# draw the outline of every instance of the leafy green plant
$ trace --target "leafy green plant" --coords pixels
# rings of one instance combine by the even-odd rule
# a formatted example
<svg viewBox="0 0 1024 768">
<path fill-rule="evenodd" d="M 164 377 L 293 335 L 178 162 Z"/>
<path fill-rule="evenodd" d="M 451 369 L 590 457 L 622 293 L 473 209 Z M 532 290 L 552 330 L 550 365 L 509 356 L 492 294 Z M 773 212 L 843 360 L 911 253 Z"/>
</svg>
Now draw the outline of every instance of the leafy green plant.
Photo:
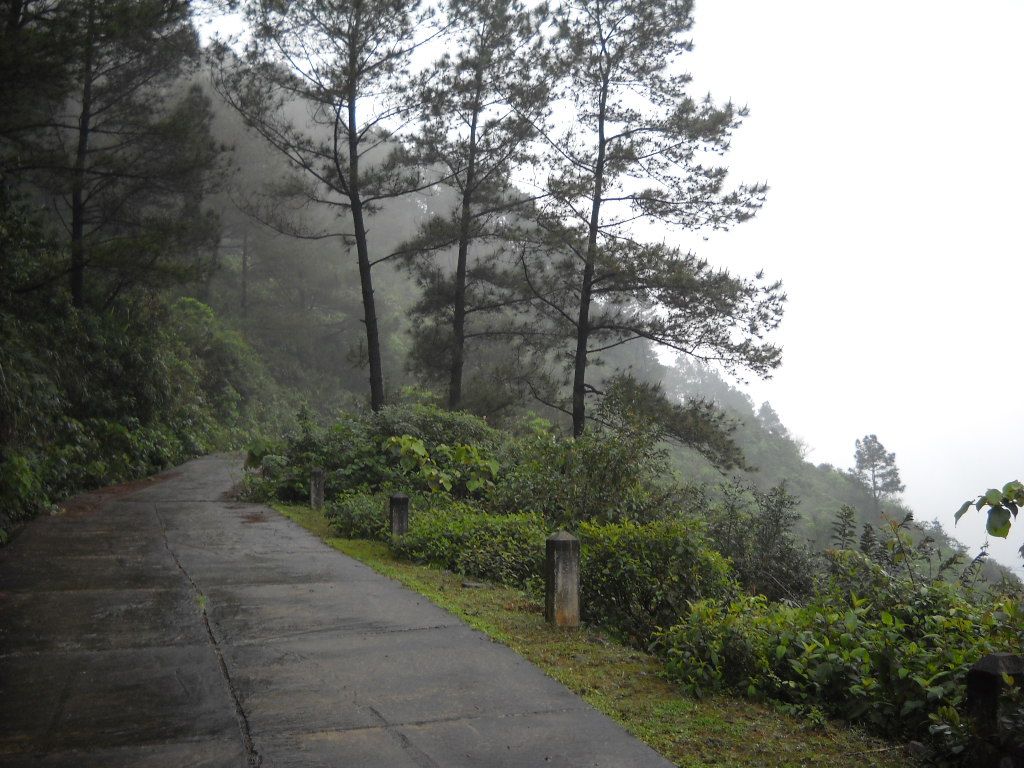
<svg viewBox="0 0 1024 768">
<path fill-rule="evenodd" d="M 449 463 L 457 468 L 460 480 L 468 493 L 486 492 L 493 488 L 498 477 L 500 466 L 497 460 L 475 445 L 460 444 L 450 448 L 443 446 L 439 446 L 437 452 L 445 456 Z"/>
<path fill-rule="evenodd" d="M 419 478 L 430 491 L 442 491 L 463 496 L 481 492 L 493 487 L 499 471 L 498 462 L 475 445 L 458 445 L 451 447 L 443 443 L 436 445 L 432 456 L 421 439 L 408 435 L 389 437 L 384 445 L 398 461 L 401 468 L 409 476 Z"/>
<path fill-rule="evenodd" d="M 510 512 L 528 510 L 540 513 L 555 527 L 574 527 L 578 521 L 646 520 L 673 513 L 672 489 L 661 480 L 669 474 L 665 450 L 659 443 L 657 430 L 641 424 L 611 430 L 595 424 L 579 439 L 563 439 L 542 428 L 523 438 L 509 442 L 498 458 L 505 469 L 488 498 L 489 505 L 497 511 Z"/>
<path fill-rule="evenodd" d="M 633 645 L 645 646 L 657 630 L 675 624 L 689 609 L 689 602 L 707 597 L 726 598 L 736 593 L 736 584 L 727 560 L 709 547 L 700 524 L 692 521 L 666 520 L 640 524 L 629 521 L 607 524 L 585 522 L 580 524 L 582 609 L 585 620 L 611 627 Z"/>
<path fill-rule="evenodd" d="M 954 516 L 957 523 L 973 504 L 977 511 L 982 511 L 988 506 L 986 528 L 990 535 L 1002 538 L 1007 537 L 1011 527 L 1011 523 L 1016 517 L 1020 508 L 1024 505 L 1024 483 L 1017 480 L 1006 483 L 1001 489 L 989 489 L 976 500 L 968 500 L 963 503 Z"/>
<path fill-rule="evenodd" d="M 947 756 L 955 744 L 958 719 L 963 713 L 966 677 L 972 663 L 988 653 L 1018 650 L 1024 634 L 1024 614 L 1015 599 L 1004 597 L 968 599 L 955 584 L 939 580 L 921 583 L 893 576 L 859 552 L 834 551 L 835 571 L 811 601 L 799 608 L 770 603 L 762 598 L 739 597 L 733 600 L 697 602 L 679 623 L 658 635 L 655 643 L 665 657 L 669 676 L 696 691 L 732 688 L 748 694 L 778 698 L 796 710 L 806 712 L 816 708 L 830 715 L 862 723 L 879 733 L 906 738 L 933 739 L 936 749 Z"/>
<path fill-rule="evenodd" d="M 327 504 L 325 512 L 333 532 L 342 537 L 348 538 L 387 541 L 390 535 L 389 496 L 385 493 L 368 494 L 351 491 L 345 491 Z"/>
<path fill-rule="evenodd" d="M 540 516 L 532 513 L 506 514 L 489 514 L 481 512 L 466 502 L 451 501 L 444 504 L 434 504 L 426 509 L 412 511 L 409 532 L 393 544 L 397 552 L 415 562 L 436 564 L 458 573 L 511 585 L 523 585 L 538 577 L 541 573 L 548 530 Z"/>
<path fill-rule="evenodd" d="M 751 594 L 762 594 L 773 600 L 784 599 L 798 601 L 810 594 L 818 566 L 809 550 L 796 542 L 793 531 L 800 517 L 796 510 L 797 499 L 782 484 L 766 491 L 729 484 L 720 486 L 720 499 L 700 514 L 708 520 L 708 535 L 711 545 L 730 560 L 742 585 Z"/>
<path fill-rule="evenodd" d="M 380 412 L 360 415 L 343 414 L 327 426 L 321 425 L 308 409 L 302 409 L 296 416 L 296 427 L 286 435 L 283 444 L 260 442 L 249 447 L 254 459 L 264 451 L 278 452 L 285 457 L 285 463 L 270 470 L 250 465 L 250 474 L 257 473 L 263 476 L 248 482 L 249 486 L 282 501 L 299 501 L 307 496 L 310 474 L 314 468 L 325 468 L 327 499 L 348 491 L 375 491 L 387 488 L 412 492 L 419 490 L 452 493 L 461 496 L 479 496 L 491 488 L 498 474 L 499 466 L 489 447 L 496 433 L 481 420 L 467 414 L 450 414 L 432 406 L 418 404 L 410 406 L 389 406 Z M 446 442 L 444 438 L 446 428 L 454 435 L 480 438 L 474 443 Z M 398 428 L 410 428 L 411 432 L 391 433 Z"/>
<path fill-rule="evenodd" d="M 104 312 L 81 311 L 70 306 L 66 296 L 41 290 L 16 290 L 40 279 L 39 269 L 51 269 L 61 261 L 29 216 L 0 192 L 0 380 L 0 527 L 5 528 L 80 490 L 146 475 L 201 453 L 235 447 L 268 415 L 260 402 L 272 405 L 277 393 L 251 348 L 205 305 L 189 298 L 173 302 L 145 292 L 125 292 Z"/>
<path fill-rule="evenodd" d="M 669 678 L 681 683 L 690 694 L 699 695 L 729 689 L 740 691 L 755 697 L 777 689 L 780 683 L 772 669 L 772 655 L 777 649 L 773 629 L 785 623 L 785 615 L 796 610 L 780 606 L 769 609 L 769 602 L 762 596 L 737 595 L 733 600 L 703 599 L 692 602 L 686 614 L 672 627 L 656 634 L 654 648 L 665 659 L 666 673 Z"/>
<path fill-rule="evenodd" d="M 429 452 L 437 445 L 473 444 L 488 449 L 493 449 L 500 443 L 501 435 L 481 418 L 465 412 L 444 410 L 438 407 L 421 403 L 389 405 L 374 413 L 368 414 L 365 419 L 368 430 L 381 441 L 394 436 L 408 435 L 422 440 Z"/>
</svg>

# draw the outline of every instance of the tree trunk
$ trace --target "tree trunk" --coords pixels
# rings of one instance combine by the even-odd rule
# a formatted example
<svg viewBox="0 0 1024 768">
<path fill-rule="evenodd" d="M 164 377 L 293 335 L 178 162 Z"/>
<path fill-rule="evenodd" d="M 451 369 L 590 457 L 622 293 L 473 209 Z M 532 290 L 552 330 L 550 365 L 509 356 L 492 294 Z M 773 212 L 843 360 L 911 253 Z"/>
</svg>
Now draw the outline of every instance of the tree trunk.
<svg viewBox="0 0 1024 768">
<path fill-rule="evenodd" d="M 243 233 L 241 264 L 241 295 L 240 297 L 241 313 L 243 320 L 247 320 L 248 312 L 248 277 L 249 263 L 248 240 L 248 233 L 246 229 Z"/>
<path fill-rule="evenodd" d="M 371 265 L 369 260 L 366 233 L 361 203 L 357 194 L 352 200 L 352 212 L 357 250 L 357 254 L 365 325 L 370 376 L 371 410 L 378 411 L 384 406 L 384 389 L 378 325 L 372 284 Z"/>
<path fill-rule="evenodd" d="M 353 221 L 366 333 L 370 380 L 371 409 L 378 412 L 385 404 L 384 385 L 379 334 L 365 224 L 361 198 L 359 172 L 359 138 L 356 105 L 357 87 L 355 74 L 358 70 L 358 63 L 355 59 L 356 45 L 351 45 L 350 67 L 351 77 L 348 98 L 348 130 L 349 190 L 348 194 Z"/>
<path fill-rule="evenodd" d="M 19 31 L 23 24 L 23 19 L 22 15 L 24 10 L 25 5 L 24 0 L 13 0 L 9 3 L 8 10 L 8 16 L 6 22 L 6 32 L 11 33 Z"/>
<path fill-rule="evenodd" d="M 80 309 L 84 306 L 84 276 L 86 259 L 84 238 L 85 234 L 85 169 L 88 152 L 91 124 L 94 32 L 95 14 L 94 4 L 90 2 L 87 13 L 87 31 L 82 73 L 82 101 L 78 125 L 78 137 L 72 182 L 71 229 L 71 257 L 70 286 L 73 306 Z"/>
<path fill-rule="evenodd" d="M 603 182 L 606 154 L 605 124 L 607 97 L 609 81 L 606 75 L 602 83 L 598 120 L 598 154 L 595 169 L 591 216 L 588 229 L 588 242 L 580 292 L 580 300 L 577 324 L 577 342 L 574 363 L 574 374 L 572 400 L 573 435 L 578 438 L 584 433 L 586 422 L 586 372 L 588 360 L 588 347 L 590 328 L 589 314 L 592 298 L 592 289 L 597 251 L 597 239 L 600 221 L 600 211 L 603 193 Z"/>
<path fill-rule="evenodd" d="M 453 334 L 448 403 L 449 410 L 456 410 L 460 406 L 462 397 L 462 382 L 464 365 L 466 277 L 472 213 L 473 194 L 476 182 L 477 128 L 480 111 L 480 101 L 483 73 L 482 65 L 478 61 L 475 76 L 475 97 L 470 128 L 466 179 L 461 202 L 461 213 L 453 313 Z"/>
<path fill-rule="evenodd" d="M 463 203 L 462 220 L 460 224 L 460 237 L 454 290 L 453 331 L 448 398 L 448 410 L 457 410 L 461 404 L 462 394 L 462 381 L 464 365 L 466 276 L 468 253 L 468 234 L 470 219 L 467 199 L 469 195 L 467 190 Z"/>
</svg>

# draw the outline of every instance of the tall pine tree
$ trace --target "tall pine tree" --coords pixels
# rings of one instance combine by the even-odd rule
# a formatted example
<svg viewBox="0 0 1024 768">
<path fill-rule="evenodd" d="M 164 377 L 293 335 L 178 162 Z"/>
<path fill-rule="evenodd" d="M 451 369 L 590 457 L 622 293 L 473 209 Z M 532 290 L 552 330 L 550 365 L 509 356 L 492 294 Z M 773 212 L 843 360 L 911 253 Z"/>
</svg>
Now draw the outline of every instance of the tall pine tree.
<svg viewBox="0 0 1024 768">
<path fill-rule="evenodd" d="M 421 280 L 431 286 L 433 298 L 425 304 L 450 316 L 450 337 L 448 341 L 448 408 L 456 409 L 462 404 L 468 317 L 476 312 L 491 317 L 511 301 L 500 287 L 501 262 L 497 258 L 508 226 L 508 212 L 523 208 L 531 200 L 508 182 L 515 169 L 530 161 L 529 147 L 547 105 L 547 86 L 538 71 L 541 55 L 537 25 L 540 15 L 528 12 L 521 0 L 448 0 L 443 9 L 450 25 L 446 41 L 451 47 L 427 74 L 422 92 L 424 126 L 419 141 L 425 161 L 443 165 L 447 185 L 455 192 L 451 214 L 428 221 L 414 247 L 419 253 Z M 456 250 L 454 273 L 449 278 L 436 268 L 434 255 L 446 245 Z M 469 251 L 475 249 L 475 268 Z"/>
<path fill-rule="evenodd" d="M 211 185 L 218 149 L 210 134 L 210 106 L 199 88 L 187 85 L 187 78 L 198 61 L 199 45 L 187 0 L 57 0 L 43 8 L 41 3 L 20 4 L 39 13 L 26 17 L 17 35 L 52 34 L 62 43 L 59 58 L 43 47 L 28 45 L 25 51 L 39 55 L 41 71 L 46 73 L 45 109 L 16 112 L 7 137 L 16 140 L 17 152 L 6 165 L 8 179 L 42 190 L 67 233 L 71 261 L 67 271 L 73 303 L 80 308 L 87 303 L 87 271 L 97 277 L 90 298 L 101 306 L 111 303 L 124 288 L 141 283 L 161 284 L 169 275 L 191 275 L 201 263 L 200 252 L 216 241 L 216 223 L 199 205 Z"/>
<path fill-rule="evenodd" d="M 391 140 L 390 130 L 408 120 L 413 107 L 403 89 L 410 55 L 425 34 L 425 14 L 418 14 L 419 0 L 313 0 L 300 3 L 249 2 L 248 13 L 254 35 L 245 59 L 239 63 L 226 51 L 218 75 L 218 88 L 232 106 L 306 178 L 304 193 L 309 202 L 338 210 L 344 220 L 340 234 L 346 254 L 355 249 L 362 300 L 368 362 L 371 407 L 376 411 L 385 404 L 385 385 L 372 269 L 395 254 L 371 252 L 369 220 L 385 201 L 434 185 L 437 179 L 422 180 L 418 170 L 408 167 L 400 147 Z"/>
<path fill-rule="evenodd" d="M 704 163 L 706 157 L 723 153 L 744 112 L 729 104 L 717 106 L 709 99 L 695 101 L 686 93 L 690 77 L 680 72 L 680 57 L 689 49 L 692 3 L 684 0 L 564 0 L 554 11 L 557 78 L 560 86 L 561 130 L 546 135 L 552 172 L 548 182 L 551 198 L 549 233 L 556 233 L 562 261 L 532 266 L 543 275 L 532 284 L 556 320 L 570 332 L 574 341 L 571 412 L 576 436 L 585 428 L 590 355 L 637 338 L 646 338 L 698 358 L 766 374 L 780 362 L 780 350 L 764 339 L 780 320 L 783 297 L 778 284 L 736 278 L 674 248 L 638 240 L 632 223 L 648 219 L 677 229 L 722 228 L 751 217 L 761 205 L 766 189 L 762 184 L 726 189 L 724 168 Z M 560 282 L 571 287 L 568 295 L 554 286 Z"/>
<path fill-rule="evenodd" d="M 905 487 L 901 481 L 898 468 L 895 462 L 895 452 L 887 452 L 874 433 L 855 441 L 855 460 L 854 475 L 863 482 L 870 492 L 877 511 L 881 511 L 881 502 L 888 497 L 902 492 Z"/>
</svg>

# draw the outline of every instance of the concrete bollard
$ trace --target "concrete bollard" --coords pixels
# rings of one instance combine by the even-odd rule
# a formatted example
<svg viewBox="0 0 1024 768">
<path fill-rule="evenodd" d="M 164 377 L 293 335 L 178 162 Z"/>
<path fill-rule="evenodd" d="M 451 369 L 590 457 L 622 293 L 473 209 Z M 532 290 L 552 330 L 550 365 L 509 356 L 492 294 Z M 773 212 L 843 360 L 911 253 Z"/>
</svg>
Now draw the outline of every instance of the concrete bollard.
<svg viewBox="0 0 1024 768">
<path fill-rule="evenodd" d="M 397 493 L 390 496 L 390 513 L 391 531 L 393 536 L 402 536 L 408 532 L 409 524 L 410 502 L 408 495 Z"/>
<path fill-rule="evenodd" d="M 310 506 L 315 510 L 319 510 L 324 506 L 326 474 L 324 468 L 314 468 L 311 473 L 310 490 Z"/>
<path fill-rule="evenodd" d="M 974 725 L 975 742 L 971 764 L 981 766 L 1011 766 L 1015 768 L 1024 764 L 1024 745 L 1008 743 L 1000 731 L 999 714 L 999 697 L 1008 680 L 1012 680 L 1014 686 L 1020 687 L 1024 681 L 1024 657 L 1007 653 L 996 653 L 983 657 L 970 668 L 966 680 L 966 707 Z"/>
<path fill-rule="evenodd" d="M 579 591 L 580 583 L 580 542 L 576 537 L 566 531 L 560 531 L 551 535 L 546 541 L 545 582 L 546 591 L 545 602 L 545 618 L 548 623 L 561 627 L 576 628 L 580 623 Z"/>
</svg>

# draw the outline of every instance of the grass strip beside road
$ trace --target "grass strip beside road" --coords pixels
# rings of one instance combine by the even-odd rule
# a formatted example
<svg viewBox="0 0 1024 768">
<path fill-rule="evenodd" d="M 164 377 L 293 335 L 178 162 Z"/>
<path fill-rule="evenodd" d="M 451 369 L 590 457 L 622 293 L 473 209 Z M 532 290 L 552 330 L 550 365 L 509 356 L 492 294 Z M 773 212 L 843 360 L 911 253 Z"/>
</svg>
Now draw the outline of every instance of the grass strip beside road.
<svg viewBox="0 0 1024 768">
<path fill-rule="evenodd" d="M 335 538 L 323 513 L 304 506 L 274 505 L 276 510 L 324 540 L 330 546 L 419 593 L 493 639 L 511 648 L 682 768 L 776 767 L 781 768 L 894 768 L 909 764 L 903 747 L 871 738 L 846 725 L 829 722 L 818 724 L 786 714 L 777 707 L 737 697 L 714 695 L 702 698 L 689 697 L 659 675 L 663 666 L 657 658 L 617 643 L 605 633 L 587 626 L 577 631 L 558 630 L 544 623 L 542 601 L 520 590 L 490 584 L 468 587 L 465 578 L 450 572 L 397 559 L 384 543 Z"/>
</svg>

